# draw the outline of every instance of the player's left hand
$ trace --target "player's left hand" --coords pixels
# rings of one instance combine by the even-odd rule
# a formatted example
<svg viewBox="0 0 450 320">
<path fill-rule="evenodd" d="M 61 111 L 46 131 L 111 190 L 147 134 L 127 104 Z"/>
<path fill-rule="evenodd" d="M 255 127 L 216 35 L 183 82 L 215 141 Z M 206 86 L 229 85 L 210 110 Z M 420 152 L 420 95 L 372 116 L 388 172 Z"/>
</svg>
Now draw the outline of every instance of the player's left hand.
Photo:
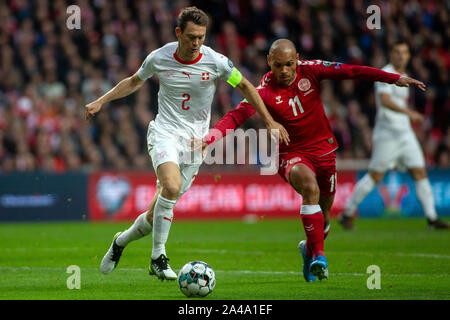
<svg viewBox="0 0 450 320">
<path fill-rule="evenodd" d="M 408 87 L 411 85 L 413 85 L 418 87 L 423 91 L 425 91 L 426 87 L 426 85 L 422 82 L 415 79 L 404 76 L 401 76 L 395 83 L 395 85 L 402 87 Z"/>
<path fill-rule="evenodd" d="M 284 127 L 284 126 L 279 123 L 275 121 L 270 121 L 272 122 L 266 123 L 266 126 L 268 130 L 271 137 L 272 138 L 274 138 L 273 132 L 275 131 L 273 130 L 278 130 L 279 134 L 279 139 L 280 143 L 285 143 L 283 144 L 289 145 L 290 139 L 289 140 L 289 135 L 287 131 Z"/>
</svg>

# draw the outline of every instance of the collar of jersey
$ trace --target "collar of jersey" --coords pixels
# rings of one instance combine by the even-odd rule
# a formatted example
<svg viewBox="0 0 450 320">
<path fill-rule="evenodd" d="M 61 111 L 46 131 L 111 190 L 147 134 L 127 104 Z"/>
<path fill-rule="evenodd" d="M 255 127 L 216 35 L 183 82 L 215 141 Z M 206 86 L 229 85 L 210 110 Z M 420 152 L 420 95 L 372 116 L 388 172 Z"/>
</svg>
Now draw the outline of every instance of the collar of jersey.
<svg viewBox="0 0 450 320">
<path fill-rule="evenodd" d="M 286 87 L 282 87 L 277 84 L 276 86 L 275 84 L 276 91 L 288 91 L 292 89 L 292 88 L 296 86 L 296 81 L 298 76 L 297 73 L 294 79 L 290 85 Z M 276 79 L 273 80 L 275 80 L 274 82 L 276 83 Z M 273 78 L 275 78 L 274 75 Z"/>
<path fill-rule="evenodd" d="M 186 61 L 182 60 L 177 56 L 176 51 L 175 51 L 173 55 L 174 59 L 180 63 L 187 65 L 189 65 L 197 63 L 202 57 L 202 53 L 200 52 L 197 58 L 191 61 Z"/>
</svg>

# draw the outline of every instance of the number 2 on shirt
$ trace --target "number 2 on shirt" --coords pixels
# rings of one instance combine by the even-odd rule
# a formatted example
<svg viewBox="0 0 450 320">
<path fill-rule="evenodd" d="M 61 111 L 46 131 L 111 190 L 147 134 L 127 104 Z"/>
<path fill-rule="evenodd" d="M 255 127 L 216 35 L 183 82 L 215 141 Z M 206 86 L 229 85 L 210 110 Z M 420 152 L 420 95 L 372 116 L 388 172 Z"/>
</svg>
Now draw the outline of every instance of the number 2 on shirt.
<svg viewBox="0 0 450 320">
<path fill-rule="evenodd" d="M 304 113 L 304 111 L 301 104 L 300 99 L 296 95 L 295 98 L 290 98 L 289 100 L 289 104 L 292 108 L 293 110 L 294 116 L 297 116 L 298 115 L 297 110 L 297 105 L 300 112 L 300 113 Z"/>
<path fill-rule="evenodd" d="M 190 95 L 188 94 L 183 94 L 182 97 L 185 98 L 182 102 L 182 109 L 184 110 L 188 110 L 190 109 L 189 106 L 186 106 L 185 103 L 190 100 Z"/>
</svg>

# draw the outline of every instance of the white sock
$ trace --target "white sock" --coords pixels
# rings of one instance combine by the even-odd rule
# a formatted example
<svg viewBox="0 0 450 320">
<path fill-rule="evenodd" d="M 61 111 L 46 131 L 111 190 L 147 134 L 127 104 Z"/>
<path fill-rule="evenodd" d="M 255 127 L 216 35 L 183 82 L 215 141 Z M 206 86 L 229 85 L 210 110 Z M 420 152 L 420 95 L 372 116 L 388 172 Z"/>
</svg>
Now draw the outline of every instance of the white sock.
<svg viewBox="0 0 450 320">
<path fill-rule="evenodd" d="M 138 216 L 133 224 L 128 229 L 123 232 L 117 237 L 116 242 L 119 246 L 124 247 L 130 242 L 141 238 L 151 233 L 152 231 L 152 227 L 148 221 L 146 217 L 146 211 Z"/>
<path fill-rule="evenodd" d="M 433 221 L 437 219 L 437 214 L 435 208 L 435 204 L 431 186 L 428 177 L 414 182 L 415 184 L 416 194 L 423 208 L 426 217 Z"/>
<path fill-rule="evenodd" d="M 302 205 L 301 207 L 301 211 L 300 211 L 302 215 L 311 215 L 322 211 L 320 205 L 316 204 L 318 205 Z"/>
<path fill-rule="evenodd" d="M 369 173 L 366 173 L 357 183 L 350 198 L 346 204 L 343 215 L 347 217 L 353 217 L 354 214 L 358 206 L 363 200 L 372 190 L 376 184 Z"/>
<path fill-rule="evenodd" d="M 151 258 L 156 259 L 162 254 L 166 255 L 165 247 L 168 237 L 173 217 L 173 209 L 177 201 L 175 200 L 169 200 L 160 195 L 159 195 L 155 205 L 154 211 L 153 228 L 153 245 Z"/>
</svg>

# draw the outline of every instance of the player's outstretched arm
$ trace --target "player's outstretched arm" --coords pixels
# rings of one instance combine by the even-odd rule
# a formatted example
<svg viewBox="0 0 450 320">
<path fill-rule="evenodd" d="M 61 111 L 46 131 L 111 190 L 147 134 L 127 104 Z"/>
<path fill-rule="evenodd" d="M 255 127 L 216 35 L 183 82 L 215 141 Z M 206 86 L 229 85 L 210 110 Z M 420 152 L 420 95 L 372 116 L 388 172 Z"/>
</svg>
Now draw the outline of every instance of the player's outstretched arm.
<svg viewBox="0 0 450 320">
<path fill-rule="evenodd" d="M 404 76 L 401 76 L 394 84 L 400 87 L 408 87 L 411 85 L 416 86 L 422 90 L 423 91 L 425 91 L 426 87 L 426 85 L 422 82 L 418 80 Z"/>
<path fill-rule="evenodd" d="M 279 137 L 281 143 L 289 144 L 289 135 L 285 128 L 278 122 L 274 121 L 272 117 L 268 111 L 262 99 L 253 85 L 243 76 L 241 82 L 237 86 L 242 94 L 253 107 L 260 115 L 265 123 L 267 128 L 271 134 L 273 130 L 279 130 Z"/>
<path fill-rule="evenodd" d="M 85 106 L 85 119 L 87 120 L 96 113 L 99 112 L 103 104 L 129 95 L 137 90 L 141 87 L 144 82 L 137 74 L 124 79 L 121 81 L 113 88 L 101 97 Z"/>
<path fill-rule="evenodd" d="M 391 73 L 375 68 L 366 66 L 354 65 L 332 62 L 322 62 L 321 60 L 318 60 L 313 64 L 311 66 L 318 75 L 320 80 L 325 79 L 339 80 L 350 79 L 357 79 L 359 80 L 377 82 L 375 81 L 393 84 L 399 80 L 400 76 L 399 74 Z"/>
</svg>

